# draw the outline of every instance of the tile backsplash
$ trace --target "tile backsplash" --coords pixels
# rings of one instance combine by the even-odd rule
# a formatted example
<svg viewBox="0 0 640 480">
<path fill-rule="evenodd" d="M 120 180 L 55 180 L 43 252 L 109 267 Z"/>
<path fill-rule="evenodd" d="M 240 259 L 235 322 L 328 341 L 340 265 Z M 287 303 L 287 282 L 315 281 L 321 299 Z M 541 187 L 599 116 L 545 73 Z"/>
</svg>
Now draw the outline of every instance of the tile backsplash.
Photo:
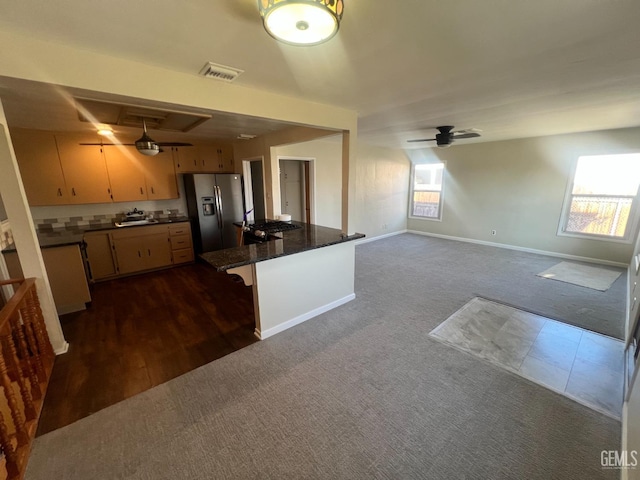
<svg viewBox="0 0 640 480">
<path fill-rule="evenodd" d="M 34 219 L 36 229 L 41 232 L 46 232 L 64 228 L 69 229 L 80 228 L 108 226 L 124 218 L 124 213 L 116 213 L 114 214 L 107 214 L 91 215 L 38 219 Z M 174 218 L 184 216 L 178 209 L 165 209 L 153 211 L 148 210 L 144 213 L 157 219 Z"/>
</svg>

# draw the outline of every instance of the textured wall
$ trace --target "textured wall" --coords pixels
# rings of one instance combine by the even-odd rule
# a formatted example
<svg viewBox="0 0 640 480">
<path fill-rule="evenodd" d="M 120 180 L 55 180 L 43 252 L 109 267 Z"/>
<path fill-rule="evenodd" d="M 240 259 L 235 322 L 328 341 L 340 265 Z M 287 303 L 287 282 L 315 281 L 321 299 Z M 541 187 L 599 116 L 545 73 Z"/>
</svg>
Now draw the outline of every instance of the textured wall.
<svg viewBox="0 0 640 480">
<path fill-rule="evenodd" d="M 429 149 L 409 151 L 412 161 L 421 162 L 440 159 L 446 161 L 444 204 L 442 222 L 409 218 L 408 229 L 490 242 L 628 264 L 632 250 L 632 244 L 590 239 L 582 239 L 557 235 L 561 212 L 572 165 L 579 156 L 640 152 L 640 128 L 624 129 L 464 145 L 459 144 L 447 149 Z M 497 235 L 491 236 L 491 230 L 496 230 Z"/>
</svg>

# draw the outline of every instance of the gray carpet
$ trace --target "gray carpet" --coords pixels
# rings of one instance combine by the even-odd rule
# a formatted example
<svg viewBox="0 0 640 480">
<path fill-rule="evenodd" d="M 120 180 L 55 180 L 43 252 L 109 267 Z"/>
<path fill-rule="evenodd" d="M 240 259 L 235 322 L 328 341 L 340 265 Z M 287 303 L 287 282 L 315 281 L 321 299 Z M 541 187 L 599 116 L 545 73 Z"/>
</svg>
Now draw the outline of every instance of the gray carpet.
<svg viewBox="0 0 640 480">
<path fill-rule="evenodd" d="M 560 319 L 564 314 L 571 323 L 583 320 L 618 333 L 623 290 L 615 284 L 608 292 L 573 292 L 580 287 L 568 285 L 564 290 L 534 274 L 555 263 L 551 258 L 406 234 L 357 246 L 356 300 L 309 321 L 36 440 L 27 474 L 28 479 L 255 479 L 367 479 L 372 478 L 477 479 L 580 479 L 617 478 L 619 472 L 600 467 L 600 451 L 620 449 L 620 423 L 548 390 L 429 338 L 429 332 L 475 295 L 498 298 Z"/>
</svg>

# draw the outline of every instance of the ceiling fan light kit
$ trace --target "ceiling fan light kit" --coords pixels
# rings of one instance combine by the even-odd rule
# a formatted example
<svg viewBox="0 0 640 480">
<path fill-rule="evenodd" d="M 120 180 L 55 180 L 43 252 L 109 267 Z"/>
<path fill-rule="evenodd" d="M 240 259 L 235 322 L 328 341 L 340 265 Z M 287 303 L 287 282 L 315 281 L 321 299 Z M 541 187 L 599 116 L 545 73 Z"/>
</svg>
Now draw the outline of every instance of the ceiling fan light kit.
<svg viewBox="0 0 640 480">
<path fill-rule="evenodd" d="M 143 133 L 142 137 L 134 142 L 136 148 L 141 154 L 149 156 L 153 156 L 157 155 L 160 151 L 160 146 L 154 141 L 149 137 L 147 133 L 146 122 L 143 117 L 142 121 L 143 125 Z"/>
<path fill-rule="evenodd" d="M 284 43 L 299 46 L 305 46 L 316 45 L 328 41 L 338 32 L 344 9 L 344 0 L 258 0 L 258 6 L 265 30 L 274 38 Z"/>
</svg>

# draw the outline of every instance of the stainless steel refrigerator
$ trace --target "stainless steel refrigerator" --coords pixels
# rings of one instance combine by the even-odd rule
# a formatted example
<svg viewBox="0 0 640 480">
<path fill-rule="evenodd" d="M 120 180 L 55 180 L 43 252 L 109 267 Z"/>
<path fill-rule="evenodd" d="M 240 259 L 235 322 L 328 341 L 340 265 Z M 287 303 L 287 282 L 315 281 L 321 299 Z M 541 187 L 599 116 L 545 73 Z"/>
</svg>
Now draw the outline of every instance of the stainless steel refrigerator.
<svg viewBox="0 0 640 480">
<path fill-rule="evenodd" d="M 184 181 L 188 214 L 191 222 L 193 240 L 196 252 L 200 253 L 229 248 L 237 246 L 237 236 L 234 222 L 242 222 L 244 213 L 244 202 L 242 180 L 242 176 L 238 174 L 184 174 Z"/>
</svg>

